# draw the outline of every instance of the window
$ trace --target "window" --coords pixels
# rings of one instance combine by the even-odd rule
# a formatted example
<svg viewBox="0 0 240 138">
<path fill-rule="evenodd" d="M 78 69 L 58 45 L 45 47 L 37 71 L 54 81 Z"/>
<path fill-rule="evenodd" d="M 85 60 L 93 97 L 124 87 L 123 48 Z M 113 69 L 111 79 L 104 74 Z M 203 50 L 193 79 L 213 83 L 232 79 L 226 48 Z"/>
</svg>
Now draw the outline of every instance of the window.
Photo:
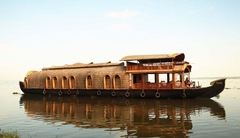
<svg viewBox="0 0 240 138">
<path fill-rule="evenodd" d="M 76 82 L 75 84 L 75 79 L 72 75 L 69 79 L 69 83 L 70 89 L 75 88 L 76 88 L 76 84 L 75 86 Z"/>
<path fill-rule="evenodd" d="M 111 88 L 111 80 L 109 75 L 106 75 L 105 78 L 105 87 L 106 89 Z"/>
<path fill-rule="evenodd" d="M 121 80 L 119 75 L 115 75 L 114 84 L 115 84 L 114 88 L 121 88 Z"/>
<path fill-rule="evenodd" d="M 52 86 L 53 84 L 52 88 L 54 89 L 58 88 L 58 87 L 57 83 L 58 85 L 57 81 L 57 77 L 53 77 L 52 82 Z"/>
<path fill-rule="evenodd" d="M 62 79 L 62 87 L 63 89 L 67 89 L 68 87 L 67 77 L 64 76 Z"/>
<path fill-rule="evenodd" d="M 182 82 L 182 78 L 181 74 L 175 74 L 175 81 L 179 81 Z"/>
<path fill-rule="evenodd" d="M 86 88 L 92 88 L 93 87 L 92 82 L 92 78 L 89 74 L 86 79 Z"/>
<path fill-rule="evenodd" d="M 167 81 L 167 74 L 159 74 L 159 82 L 162 83 L 166 83 Z"/>
<path fill-rule="evenodd" d="M 50 77 L 47 77 L 46 80 L 46 88 L 51 88 L 51 84 Z"/>
<path fill-rule="evenodd" d="M 180 73 L 178 74 L 179 73 L 175 74 L 175 87 L 178 88 L 182 88 L 182 75 Z"/>
<path fill-rule="evenodd" d="M 154 74 L 147 74 L 147 82 L 152 83 L 156 83 L 156 75 Z"/>
<path fill-rule="evenodd" d="M 142 78 L 141 80 L 141 74 L 133 74 L 133 83 L 141 83 Z"/>
</svg>

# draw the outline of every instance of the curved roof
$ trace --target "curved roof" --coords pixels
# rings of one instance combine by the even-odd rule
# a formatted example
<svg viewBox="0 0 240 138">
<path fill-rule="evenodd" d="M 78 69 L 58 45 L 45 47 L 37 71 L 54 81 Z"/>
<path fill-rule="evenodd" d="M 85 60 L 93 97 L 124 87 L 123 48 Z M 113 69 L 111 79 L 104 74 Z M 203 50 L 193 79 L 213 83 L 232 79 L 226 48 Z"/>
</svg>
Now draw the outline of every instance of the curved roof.
<svg viewBox="0 0 240 138">
<path fill-rule="evenodd" d="M 164 62 L 171 62 L 172 60 L 175 61 L 184 61 L 185 56 L 184 53 L 176 53 L 172 54 L 160 54 L 144 55 L 131 55 L 123 57 L 120 61 L 132 61 L 136 60 L 138 61 L 153 60 L 160 60 Z"/>
<path fill-rule="evenodd" d="M 41 70 L 50 70 L 63 69 L 67 69 L 82 68 L 96 67 L 100 67 L 115 66 L 124 66 L 124 63 L 123 62 L 117 63 L 112 63 L 109 61 L 110 62 L 102 63 L 94 63 L 92 62 L 88 64 L 80 63 L 76 63 L 71 65 L 57 66 L 46 67 Z"/>
</svg>

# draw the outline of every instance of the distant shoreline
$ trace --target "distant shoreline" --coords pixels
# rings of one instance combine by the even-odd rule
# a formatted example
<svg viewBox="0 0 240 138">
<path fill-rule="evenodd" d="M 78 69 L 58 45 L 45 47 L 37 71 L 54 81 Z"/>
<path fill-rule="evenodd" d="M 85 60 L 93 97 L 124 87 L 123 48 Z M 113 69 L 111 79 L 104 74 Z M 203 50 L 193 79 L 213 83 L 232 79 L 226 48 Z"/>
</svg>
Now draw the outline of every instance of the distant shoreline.
<svg viewBox="0 0 240 138">
<path fill-rule="evenodd" d="M 191 77 L 191 79 L 219 79 L 223 78 L 230 79 L 240 79 L 240 76 L 236 76 L 238 77 Z"/>
<path fill-rule="evenodd" d="M 217 79 L 225 78 L 228 79 L 240 79 L 240 76 L 237 76 L 233 77 L 191 77 L 191 79 L 214 79 L 212 80 Z M 20 80 L 0 80 L 1 82 L 5 82 L 3 81 L 8 82 L 20 81 L 22 80 Z"/>
</svg>

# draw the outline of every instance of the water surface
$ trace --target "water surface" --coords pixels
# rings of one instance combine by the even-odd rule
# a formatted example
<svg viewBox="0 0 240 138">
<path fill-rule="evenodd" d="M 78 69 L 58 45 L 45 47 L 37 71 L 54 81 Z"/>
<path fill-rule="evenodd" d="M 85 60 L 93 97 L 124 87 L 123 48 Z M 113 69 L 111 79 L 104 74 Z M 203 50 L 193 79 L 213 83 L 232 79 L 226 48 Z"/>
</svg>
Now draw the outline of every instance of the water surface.
<svg viewBox="0 0 240 138">
<path fill-rule="evenodd" d="M 112 138 L 129 137 L 186 137 L 238 137 L 240 134 L 240 85 L 240 79 L 227 79 L 226 85 L 226 89 L 217 97 L 210 99 L 160 100 L 126 99 L 120 99 L 87 97 L 83 98 L 79 97 L 68 97 L 24 95 L 21 94 L 13 95 L 13 91 L 21 92 L 17 81 L 0 81 L 0 107 L 1 111 L 0 118 L 0 128 L 6 131 L 17 130 L 22 137 L 45 137 L 52 138 L 57 137 L 61 138 L 66 137 L 89 137 L 93 138 L 104 137 Z M 212 79 L 199 79 L 200 84 L 207 86 Z"/>
</svg>

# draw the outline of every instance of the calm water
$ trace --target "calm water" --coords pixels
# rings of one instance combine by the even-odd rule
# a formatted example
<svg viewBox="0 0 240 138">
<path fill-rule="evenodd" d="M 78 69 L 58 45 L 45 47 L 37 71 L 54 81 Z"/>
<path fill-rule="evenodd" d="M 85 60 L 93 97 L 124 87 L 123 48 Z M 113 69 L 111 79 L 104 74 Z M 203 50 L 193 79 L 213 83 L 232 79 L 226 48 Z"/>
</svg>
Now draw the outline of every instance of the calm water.
<svg viewBox="0 0 240 138">
<path fill-rule="evenodd" d="M 200 138 L 205 137 L 213 137 L 234 138 L 240 136 L 240 78 L 235 79 L 227 79 L 226 88 L 219 97 L 215 97 L 211 99 L 177 100 L 131 100 L 125 99 L 95 98 L 64 97 L 38 96 L 27 96 L 20 94 L 11 94 L 14 92 L 21 92 L 17 81 L 0 81 L 0 107 L 1 111 L 0 118 L 0 126 L 1 130 L 10 131 L 17 130 L 22 137 L 59 138 L 70 137 L 93 138 L 106 137 L 110 138 L 131 137 L 167 137 L 171 138 L 192 137 L 196 137 Z M 208 85 L 212 79 L 197 79 L 202 86 Z"/>
</svg>

